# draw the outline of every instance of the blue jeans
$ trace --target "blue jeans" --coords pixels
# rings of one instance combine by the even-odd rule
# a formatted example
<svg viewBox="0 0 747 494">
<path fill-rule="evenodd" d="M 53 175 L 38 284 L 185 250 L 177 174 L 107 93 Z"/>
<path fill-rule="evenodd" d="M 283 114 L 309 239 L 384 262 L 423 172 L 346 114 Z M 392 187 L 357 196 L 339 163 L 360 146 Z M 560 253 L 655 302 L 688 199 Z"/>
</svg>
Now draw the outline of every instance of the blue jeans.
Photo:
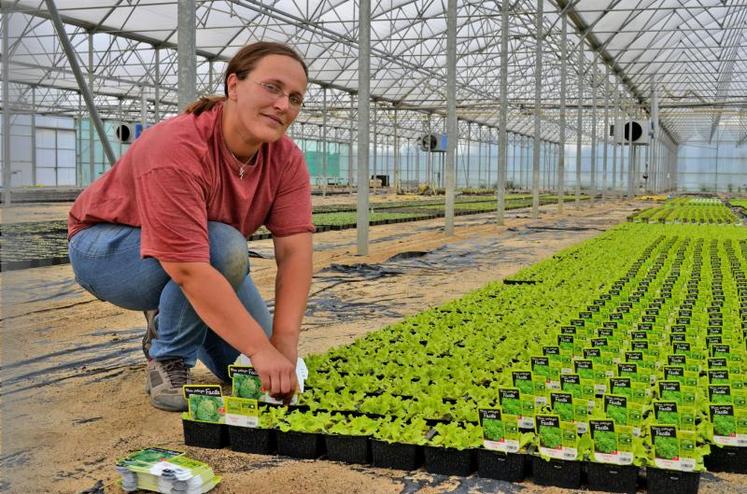
<svg viewBox="0 0 747 494">
<path fill-rule="evenodd" d="M 146 310 L 159 309 L 157 320 L 158 335 L 152 342 L 150 357 L 157 360 L 181 357 L 188 366 L 193 366 L 199 358 L 216 376 L 228 382 L 227 366 L 233 363 L 239 353 L 203 323 L 186 298 L 179 286 L 172 281 L 155 258 L 140 258 L 141 232 L 140 228 L 108 223 L 101 223 L 80 231 L 71 238 L 69 244 L 69 255 L 77 283 L 98 298 L 129 310 Z M 246 239 L 237 229 L 223 223 L 208 222 L 211 265 L 224 275 L 235 290 L 242 304 L 270 338 L 272 330 L 272 318 L 264 301 L 249 276 L 249 262 Z"/>
</svg>

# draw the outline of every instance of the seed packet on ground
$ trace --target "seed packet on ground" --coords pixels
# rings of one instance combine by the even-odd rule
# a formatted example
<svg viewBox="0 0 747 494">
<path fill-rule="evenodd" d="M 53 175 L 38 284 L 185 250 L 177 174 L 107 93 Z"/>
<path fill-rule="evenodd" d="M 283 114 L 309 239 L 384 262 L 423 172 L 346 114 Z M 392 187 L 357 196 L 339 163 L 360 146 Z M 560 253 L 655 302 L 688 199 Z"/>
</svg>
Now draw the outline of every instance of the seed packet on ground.
<svg viewBox="0 0 747 494">
<path fill-rule="evenodd" d="M 147 448 L 132 453 L 117 462 L 117 471 L 122 475 L 122 487 L 125 492 L 132 492 L 138 490 L 146 490 L 163 493 L 196 494 L 201 494 L 209 491 L 220 482 L 221 477 L 215 476 L 213 470 L 206 464 L 187 457 L 180 451 L 170 450 L 159 448 Z"/>
</svg>

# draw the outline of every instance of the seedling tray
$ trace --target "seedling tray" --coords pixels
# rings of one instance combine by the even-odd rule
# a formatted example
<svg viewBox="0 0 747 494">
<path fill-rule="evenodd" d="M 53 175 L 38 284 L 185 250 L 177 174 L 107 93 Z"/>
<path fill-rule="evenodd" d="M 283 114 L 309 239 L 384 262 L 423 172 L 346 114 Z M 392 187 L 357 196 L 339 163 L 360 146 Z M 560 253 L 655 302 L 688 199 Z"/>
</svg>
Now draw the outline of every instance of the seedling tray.
<svg viewBox="0 0 747 494">
<path fill-rule="evenodd" d="M 215 449 L 219 449 L 229 445 L 229 441 L 228 430 L 226 425 L 222 424 L 194 421 L 186 419 L 182 419 L 185 445 L 192 446 Z"/>
<path fill-rule="evenodd" d="M 228 426 L 230 442 L 230 448 L 235 451 L 248 453 L 270 455 L 274 454 L 276 450 L 276 444 L 275 431 L 271 429 L 252 428 L 235 426 Z"/>
<path fill-rule="evenodd" d="M 300 459 L 315 459 L 320 457 L 324 452 L 324 441 L 321 434 L 306 433 L 290 431 L 286 432 L 279 431 L 276 433 L 277 445 L 277 451 L 279 455 L 287 456 Z"/>
<path fill-rule="evenodd" d="M 647 492 L 650 494 L 697 494 L 700 480 L 700 472 L 686 472 L 647 468 L 646 472 L 647 482 Z"/>
<path fill-rule="evenodd" d="M 571 489 L 576 489 L 580 487 L 581 483 L 581 471 L 582 463 L 578 461 L 570 461 L 553 459 L 548 461 L 536 455 L 533 459 L 533 480 L 535 484 L 546 486 L 553 486 Z"/>
<path fill-rule="evenodd" d="M 482 449 L 477 449 L 478 476 L 482 477 L 513 482 L 520 482 L 524 480 L 526 474 L 527 456 L 523 454 L 507 453 Z"/>
<path fill-rule="evenodd" d="M 327 452 L 327 456 L 329 460 L 355 464 L 367 464 L 371 463 L 371 454 L 369 442 L 369 438 L 365 436 L 335 435 L 325 435 L 325 440 Z"/>
<path fill-rule="evenodd" d="M 732 447 L 726 446 L 722 447 L 712 446 L 710 449 L 710 454 L 704 457 L 705 465 L 709 471 L 719 472 L 742 473 L 747 473 L 747 448 L 743 447 Z"/>
<path fill-rule="evenodd" d="M 449 448 L 426 446 L 424 455 L 425 459 L 425 468 L 429 473 L 458 476 L 468 476 L 476 470 L 476 463 L 474 451 L 470 449 L 460 450 Z"/>
<path fill-rule="evenodd" d="M 587 481 L 589 489 L 601 491 L 621 493 L 635 493 L 637 488 L 639 467 L 631 465 L 617 465 L 598 463 L 587 463 Z"/>
<path fill-rule="evenodd" d="M 423 465 L 424 459 L 423 447 L 410 444 L 389 443 L 372 439 L 371 444 L 372 460 L 373 466 L 393 469 L 410 471 L 418 469 Z"/>
</svg>

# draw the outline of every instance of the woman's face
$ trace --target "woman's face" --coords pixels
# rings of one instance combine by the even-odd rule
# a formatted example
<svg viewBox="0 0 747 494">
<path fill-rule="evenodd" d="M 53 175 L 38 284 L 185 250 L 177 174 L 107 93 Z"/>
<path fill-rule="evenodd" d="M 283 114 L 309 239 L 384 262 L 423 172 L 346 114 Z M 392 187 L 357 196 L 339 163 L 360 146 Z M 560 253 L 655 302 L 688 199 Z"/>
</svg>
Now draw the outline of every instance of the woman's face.
<svg viewBox="0 0 747 494">
<path fill-rule="evenodd" d="M 228 98 L 235 103 L 236 128 L 242 140 L 248 144 L 257 144 L 276 141 L 284 135 L 288 127 L 296 118 L 301 108 L 300 104 L 306 91 L 307 81 L 302 65 L 293 58 L 282 55 L 268 55 L 261 59 L 253 70 L 241 81 L 232 73 L 228 78 Z"/>
</svg>

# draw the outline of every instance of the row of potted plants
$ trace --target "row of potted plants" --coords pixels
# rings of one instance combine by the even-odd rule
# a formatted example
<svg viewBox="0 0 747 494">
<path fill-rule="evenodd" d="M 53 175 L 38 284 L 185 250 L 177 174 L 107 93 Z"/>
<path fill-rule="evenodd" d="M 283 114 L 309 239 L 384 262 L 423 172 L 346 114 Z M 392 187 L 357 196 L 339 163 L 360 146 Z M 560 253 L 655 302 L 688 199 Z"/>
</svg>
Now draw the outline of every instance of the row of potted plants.
<svg viewBox="0 0 747 494">
<path fill-rule="evenodd" d="M 669 223 L 722 224 L 739 224 L 739 219 L 718 198 L 675 198 L 668 201 L 662 206 L 646 209 L 632 215 L 629 219 L 634 222 L 653 223 Z"/>
<path fill-rule="evenodd" d="M 738 272 L 744 264 L 745 234 L 740 228 L 625 224 L 505 280 L 366 336 L 349 345 L 308 359 L 309 385 L 295 409 L 271 409 L 259 415 L 260 429 L 276 435 L 278 452 L 285 433 L 323 433 L 329 437 L 359 437 L 358 443 L 409 446 L 410 452 L 428 452 L 432 471 L 439 453 L 461 459 L 444 460 L 446 465 L 474 466 L 474 457 L 500 458 L 505 470 L 517 471 L 509 456 L 486 449 L 487 429 L 480 410 L 500 412 L 502 425 L 517 420 L 517 450 L 537 455 L 539 468 L 557 474 L 559 464 L 572 473 L 580 470 L 580 462 L 610 450 L 610 444 L 625 444 L 631 415 L 640 410 L 632 455 L 637 464 L 656 470 L 656 451 L 691 445 L 703 457 L 711 416 L 701 408 L 694 417 L 696 441 L 679 427 L 691 417 L 684 411 L 664 407 L 660 402 L 684 397 L 692 384 L 698 397 L 712 396 L 711 370 L 724 357 L 727 370 L 741 369 L 744 343 L 740 319 L 734 319 L 735 295 L 741 297 Z M 547 450 L 555 450 L 569 423 L 574 427 L 575 462 L 568 467 L 560 457 L 546 463 Z M 722 335 L 721 343 L 705 340 L 703 323 L 720 308 Z M 586 398 L 587 431 L 579 431 L 575 412 L 584 413 L 574 402 Z M 730 345 L 727 358 L 714 353 L 704 360 L 698 351 L 718 349 L 725 341 L 743 344 Z M 506 392 L 517 390 L 520 408 L 524 392 L 533 408 L 525 414 Z M 682 375 L 669 368 L 682 366 Z M 724 277 L 728 260 L 730 275 Z"/>
</svg>

